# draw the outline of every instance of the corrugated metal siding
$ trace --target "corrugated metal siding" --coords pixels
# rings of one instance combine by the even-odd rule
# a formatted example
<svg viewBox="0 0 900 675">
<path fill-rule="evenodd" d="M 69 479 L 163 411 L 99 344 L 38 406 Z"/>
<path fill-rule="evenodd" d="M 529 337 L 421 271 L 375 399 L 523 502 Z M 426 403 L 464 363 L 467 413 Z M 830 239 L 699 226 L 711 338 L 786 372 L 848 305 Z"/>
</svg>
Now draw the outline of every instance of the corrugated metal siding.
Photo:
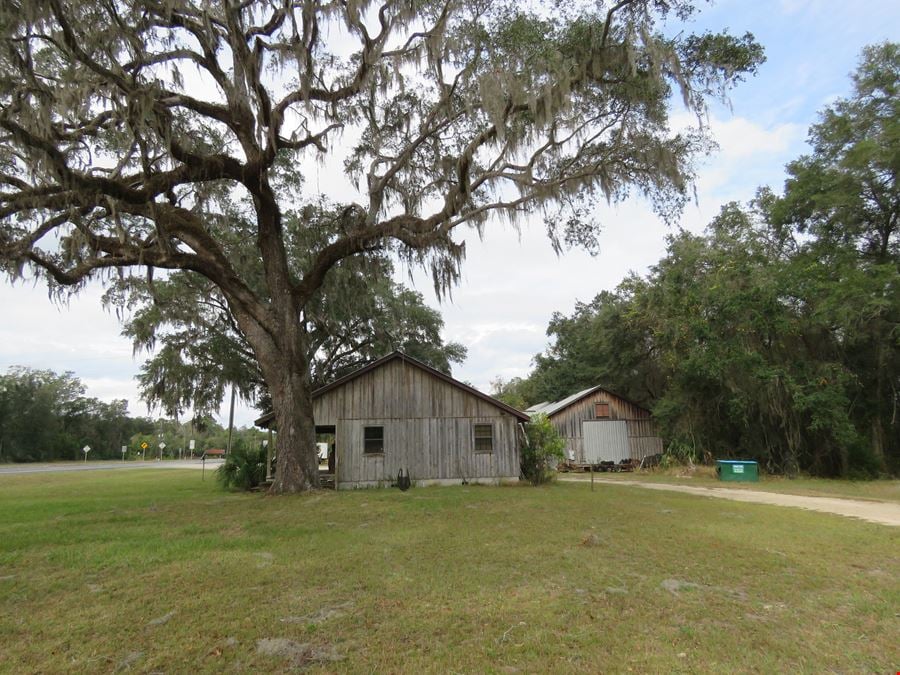
<svg viewBox="0 0 900 675">
<path fill-rule="evenodd" d="M 585 463 L 596 464 L 602 461 L 612 461 L 617 463 L 622 460 L 631 458 L 631 454 L 626 421 L 609 421 L 584 421 L 582 425 Z"/>
</svg>

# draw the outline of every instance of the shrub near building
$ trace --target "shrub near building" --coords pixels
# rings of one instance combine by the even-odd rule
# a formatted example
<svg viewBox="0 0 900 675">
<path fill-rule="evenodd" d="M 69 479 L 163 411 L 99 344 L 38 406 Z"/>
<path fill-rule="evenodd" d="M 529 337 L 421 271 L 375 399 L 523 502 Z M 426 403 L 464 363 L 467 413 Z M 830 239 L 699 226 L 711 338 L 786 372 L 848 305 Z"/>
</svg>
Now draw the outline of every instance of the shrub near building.
<svg viewBox="0 0 900 675">
<path fill-rule="evenodd" d="M 521 474 L 535 486 L 549 482 L 554 477 L 556 464 L 565 457 L 563 453 L 565 443 L 546 415 L 536 415 L 526 427 L 526 435 L 527 441 L 521 451 Z"/>
</svg>

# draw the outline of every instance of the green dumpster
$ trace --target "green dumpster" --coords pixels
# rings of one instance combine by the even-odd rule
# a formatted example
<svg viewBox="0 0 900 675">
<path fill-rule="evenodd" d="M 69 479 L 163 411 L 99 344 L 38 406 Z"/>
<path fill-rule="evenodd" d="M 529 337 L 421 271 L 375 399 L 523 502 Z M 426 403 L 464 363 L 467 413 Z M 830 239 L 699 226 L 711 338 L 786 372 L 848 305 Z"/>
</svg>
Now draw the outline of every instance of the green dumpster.
<svg viewBox="0 0 900 675">
<path fill-rule="evenodd" d="M 747 482 L 755 482 L 759 481 L 758 464 L 756 461 L 735 460 L 716 460 L 716 472 L 719 480 L 724 481 Z"/>
</svg>

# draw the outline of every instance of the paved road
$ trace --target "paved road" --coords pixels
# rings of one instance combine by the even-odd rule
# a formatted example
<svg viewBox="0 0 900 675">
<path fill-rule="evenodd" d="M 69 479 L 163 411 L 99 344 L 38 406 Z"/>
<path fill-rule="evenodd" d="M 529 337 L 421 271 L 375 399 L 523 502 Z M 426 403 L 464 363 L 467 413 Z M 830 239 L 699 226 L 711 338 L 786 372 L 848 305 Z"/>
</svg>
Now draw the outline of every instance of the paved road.
<svg viewBox="0 0 900 675">
<path fill-rule="evenodd" d="M 862 519 L 870 522 L 892 526 L 900 527 L 900 504 L 827 497 L 817 497 L 729 488 L 715 488 L 601 478 L 595 477 L 595 482 L 611 485 L 621 485 L 656 490 L 673 491 L 702 496 L 726 499 L 736 501 L 758 503 L 780 506 L 788 506 Z M 572 476 L 563 476 L 559 480 L 573 482 L 580 482 L 590 479 Z"/>
<path fill-rule="evenodd" d="M 0 465 L 0 475 L 19 474 L 48 473 L 78 471 L 118 470 L 161 469 L 203 469 L 203 463 L 198 459 L 192 460 L 173 460 L 157 461 L 153 460 L 141 461 L 111 461 L 38 463 Z M 221 465 L 222 460 L 206 460 L 206 470 L 214 470 Z"/>
</svg>

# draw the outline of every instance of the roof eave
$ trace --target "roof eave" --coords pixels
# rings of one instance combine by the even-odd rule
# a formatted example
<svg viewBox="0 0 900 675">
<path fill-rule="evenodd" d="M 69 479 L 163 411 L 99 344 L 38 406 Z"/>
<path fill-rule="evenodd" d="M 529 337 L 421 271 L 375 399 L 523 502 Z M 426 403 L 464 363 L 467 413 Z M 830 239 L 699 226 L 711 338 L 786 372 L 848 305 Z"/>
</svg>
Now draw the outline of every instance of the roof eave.
<svg viewBox="0 0 900 675">
<path fill-rule="evenodd" d="M 330 383 L 319 388 L 312 392 L 313 399 L 385 364 L 390 361 L 398 358 L 410 364 L 420 368 L 440 379 L 469 393 L 491 404 L 512 415 L 523 422 L 530 422 L 530 416 L 526 413 L 504 403 L 430 366 L 399 351 L 395 351 Z M 273 411 L 266 414 L 257 419 L 253 424 L 264 428 L 268 428 L 276 416 Z"/>
</svg>

